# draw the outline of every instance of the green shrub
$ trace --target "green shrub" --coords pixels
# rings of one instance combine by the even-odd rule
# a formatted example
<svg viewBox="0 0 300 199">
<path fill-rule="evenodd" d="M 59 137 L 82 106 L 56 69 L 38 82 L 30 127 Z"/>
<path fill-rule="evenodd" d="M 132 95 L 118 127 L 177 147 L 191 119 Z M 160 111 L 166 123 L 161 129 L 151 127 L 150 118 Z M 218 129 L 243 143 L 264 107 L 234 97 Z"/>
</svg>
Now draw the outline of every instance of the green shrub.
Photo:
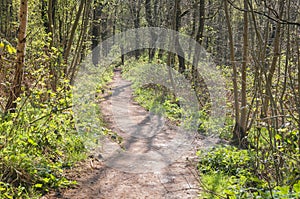
<svg viewBox="0 0 300 199">
<path fill-rule="evenodd" d="M 85 147 L 83 138 L 77 132 L 75 128 L 72 116 L 70 91 L 64 87 L 58 88 L 62 91 L 54 93 L 38 85 L 39 88 L 32 88 L 29 93 L 22 95 L 17 101 L 18 107 L 15 113 L 7 113 L 0 118 L 0 168 L 1 172 L 0 177 L 0 198 L 18 198 L 31 197 L 47 191 L 51 188 L 67 186 L 74 183 L 64 178 L 61 172 L 63 168 L 84 157 Z"/>
<path fill-rule="evenodd" d="M 255 155 L 249 150 L 240 150 L 231 146 L 227 146 L 223 147 L 219 146 L 220 147 L 214 148 L 210 151 L 198 151 L 199 161 L 198 168 L 203 186 L 207 190 L 202 195 L 202 197 L 211 198 L 219 198 L 216 196 L 220 195 L 226 198 L 234 199 L 253 198 L 296 198 L 300 196 L 299 187 L 300 183 L 299 181 L 292 186 L 283 185 L 279 186 L 270 185 L 265 179 L 259 178 L 255 169 L 255 161 L 254 159 Z"/>
</svg>

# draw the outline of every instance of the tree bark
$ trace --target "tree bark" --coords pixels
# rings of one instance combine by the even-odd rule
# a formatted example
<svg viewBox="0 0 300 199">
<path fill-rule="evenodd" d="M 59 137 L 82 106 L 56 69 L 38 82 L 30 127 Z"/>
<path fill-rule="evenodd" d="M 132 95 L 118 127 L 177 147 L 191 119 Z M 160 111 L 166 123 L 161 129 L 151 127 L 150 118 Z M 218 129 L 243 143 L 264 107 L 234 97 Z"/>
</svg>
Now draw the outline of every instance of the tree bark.
<svg viewBox="0 0 300 199">
<path fill-rule="evenodd" d="M 66 64 L 68 61 L 69 56 L 71 49 L 71 47 L 73 43 L 76 29 L 77 29 L 79 21 L 82 11 L 84 7 L 85 0 L 81 0 L 80 3 L 77 14 L 76 15 L 74 23 L 73 23 L 69 38 L 66 49 L 64 55 L 64 59 Z M 67 72 L 67 68 L 66 66 L 65 75 Z"/>
<path fill-rule="evenodd" d="M 5 113 L 10 112 L 15 112 L 16 106 L 17 108 L 16 100 L 21 94 L 21 87 L 23 79 L 24 68 L 26 51 L 26 34 L 27 30 L 28 14 L 28 0 L 21 0 L 20 5 L 19 14 L 19 18 L 20 22 L 19 26 L 17 50 L 17 54 L 14 77 L 13 81 L 12 88 L 9 95 L 8 101 L 5 108 Z"/>
<path fill-rule="evenodd" d="M 53 45 L 54 41 L 54 37 L 55 31 L 54 27 L 55 19 L 55 12 L 56 0 L 48 0 L 48 34 L 50 31 L 52 40 L 51 42 L 51 46 Z"/>
<path fill-rule="evenodd" d="M 282 25 L 278 22 L 276 25 L 275 36 L 273 44 L 273 56 L 271 64 L 268 75 L 266 75 L 266 92 L 265 101 L 263 107 L 265 108 L 264 113 L 265 117 L 266 116 L 268 111 L 269 103 L 273 96 L 272 95 L 272 83 L 274 74 L 276 69 L 277 63 L 280 53 L 280 47 L 279 49 L 280 44 L 281 32 L 281 27 Z M 279 12 L 279 17 L 281 18 L 283 14 L 284 5 L 284 1 L 281 1 L 279 7 L 280 11 Z"/>
<path fill-rule="evenodd" d="M 135 55 L 135 59 L 138 60 L 140 57 L 140 53 L 139 46 L 140 40 L 139 36 L 137 32 L 137 29 L 140 28 L 140 14 L 141 4 L 141 0 L 137 0 L 137 1 L 133 3 L 133 7 L 131 9 L 132 14 L 134 18 L 133 20 L 134 22 L 135 34 L 136 32 L 135 41 L 135 48 L 136 50 L 134 51 Z"/>
<path fill-rule="evenodd" d="M 229 40 L 230 56 L 230 60 L 233 70 L 233 74 L 232 78 L 234 90 L 234 99 L 235 119 L 235 125 L 233 133 L 232 143 L 236 145 L 240 144 L 239 143 L 240 137 L 239 130 L 240 132 L 240 109 L 238 97 L 238 93 L 237 74 L 237 68 L 235 62 L 234 43 L 232 29 L 229 13 L 228 8 L 228 4 L 227 0 L 224 0 L 224 8 L 226 20 L 226 22 L 228 30 Z"/>
<path fill-rule="evenodd" d="M 89 18 L 90 11 L 91 5 L 92 0 L 87 0 L 87 3 L 85 4 L 84 13 L 82 20 L 82 27 L 80 33 L 79 38 L 77 42 L 75 53 L 75 55 L 73 59 L 69 70 L 68 71 L 68 78 L 70 75 L 70 82 L 72 86 L 74 82 L 75 73 L 81 57 L 81 52 L 83 48 L 84 50 L 83 44 L 85 40 L 87 33 Z"/>
<path fill-rule="evenodd" d="M 155 26 L 154 18 L 158 16 L 154 15 L 153 15 L 151 7 L 152 7 L 151 0 L 145 0 L 145 6 L 146 20 L 150 28 Z M 153 59 L 155 55 L 156 49 L 151 46 L 154 40 L 155 42 L 157 38 L 157 34 L 156 33 L 151 31 L 150 33 L 151 35 L 150 48 L 148 50 L 149 61 L 151 62 Z M 154 2 L 154 4 L 157 3 L 159 2 Z M 154 12 L 155 14 L 155 10 L 154 8 Z"/>
<path fill-rule="evenodd" d="M 100 18 L 102 14 L 102 10 L 104 7 L 105 6 L 101 4 L 103 3 L 100 3 L 95 6 L 95 7 L 93 15 L 92 30 L 92 46 L 91 46 L 93 51 L 92 54 L 92 60 L 94 65 L 97 66 L 99 62 L 99 60 L 100 52 L 98 48 L 96 48 L 98 45 L 100 41 Z"/>
<path fill-rule="evenodd" d="M 186 69 L 185 64 L 185 60 L 184 53 L 180 44 L 179 40 L 179 36 L 180 35 L 176 34 L 174 40 L 175 38 L 175 49 L 176 51 L 179 64 L 178 70 L 180 73 L 184 73 L 185 69 Z M 174 24 L 176 33 L 179 33 L 179 30 L 181 26 L 181 15 L 180 0 L 175 0 L 174 13 L 174 18 L 175 22 Z"/>
<path fill-rule="evenodd" d="M 204 27 L 205 19 L 205 0 L 200 0 L 199 11 L 199 21 L 197 33 L 195 38 L 197 42 L 201 45 L 203 40 Z M 198 48 L 198 51 L 195 51 L 193 59 L 192 71 L 192 75 L 195 83 L 198 78 L 198 73 L 197 69 L 199 57 L 200 52 Z M 195 50 L 197 50 L 196 48 Z"/>
<path fill-rule="evenodd" d="M 244 0 L 244 10 L 245 10 L 243 14 L 244 21 L 243 40 L 243 54 L 242 71 L 241 69 L 242 76 L 242 80 L 241 85 L 242 83 L 241 94 L 241 109 L 240 128 L 240 132 L 239 130 L 240 136 L 240 145 L 244 148 L 248 147 L 247 146 L 247 142 L 246 138 L 247 134 L 246 135 L 247 129 L 247 93 L 246 89 L 247 85 L 247 75 L 246 70 L 247 72 L 248 52 L 248 4 L 248 0 Z"/>
</svg>

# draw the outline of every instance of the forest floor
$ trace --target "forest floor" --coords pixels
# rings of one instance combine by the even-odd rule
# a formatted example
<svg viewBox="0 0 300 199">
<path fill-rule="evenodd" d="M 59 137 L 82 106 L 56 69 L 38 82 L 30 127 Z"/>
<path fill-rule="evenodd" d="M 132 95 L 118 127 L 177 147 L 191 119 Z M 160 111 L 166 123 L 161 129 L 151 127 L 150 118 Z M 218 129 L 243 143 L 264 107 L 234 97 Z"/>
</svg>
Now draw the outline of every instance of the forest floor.
<svg viewBox="0 0 300 199">
<path fill-rule="evenodd" d="M 42 198 L 44 199 L 60 198 L 67 199 L 123 199 L 138 199 L 151 198 L 155 199 L 166 198 L 198 198 L 201 191 L 201 187 L 197 171 L 197 162 L 196 151 L 200 148 L 207 148 L 213 146 L 218 140 L 214 138 L 197 137 L 192 139 L 183 135 L 181 131 L 174 125 L 158 116 L 152 115 L 134 101 L 129 81 L 122 79 L 121 72 L 117 69 L 113 80 L 110 85 L 112 90 L 104 96 L 100 103 L 101 111 L 108 128 L 109 128 L 118 135 L 113 138 L 118 141 L 118 137 L 123 137 L 119 143 L 107 138 L 102 139 L 101 147 L 91 152 L 89 159 L 78 163 L 74 168 L 67 170 L 65 174 L 68 179 L 76 180 L 78 184 L 72 188 L 53 191 Z M 185 144 L 185 139 L 190 139 L 190 144 Z"/>
</svg>

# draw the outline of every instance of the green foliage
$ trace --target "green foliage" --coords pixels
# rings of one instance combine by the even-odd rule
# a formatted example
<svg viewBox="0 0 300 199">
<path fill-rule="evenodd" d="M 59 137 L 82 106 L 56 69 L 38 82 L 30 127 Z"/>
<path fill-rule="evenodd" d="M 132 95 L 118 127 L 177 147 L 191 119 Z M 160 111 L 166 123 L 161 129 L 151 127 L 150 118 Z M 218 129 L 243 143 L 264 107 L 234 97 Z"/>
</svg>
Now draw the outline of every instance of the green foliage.
<svg viewBox="0 0 300 199">
<path fill-rule="evenodd" d="M 1 185 L 0 192 L 0 198 L 20 198 L 30 197 L 47 191 L 51 188 L 68 186 L 75 183 L 64 178 L 62 174 L 63 168 L 68 167 L 78 160 L 84 157 L 83 153 L 85 149 L 83 137 L 80 136 L 75 129 L 71 110 L 70 91 L 67 90 L 67 81 L 58 88 L 59 92 L 53 92 L 42 87 L 42 83 L 31 89 L 27 94 L 23 94 L 17 101 L 18 105 L 18 110 L 14 113 L 9 113 L 0 117 L 0 171 L 1 169 L 0 180 Z"/>
<path fill-rule="evenodd" d="M 222 196 L 226 198 L 299 198 L 299 164 L 298 131 L 288 127 L 283 127 L 279 129 L 274 129 L 271 127 L 263 126 L 259 128 L 254 127 L 249 131 L 247 139 L 251 148 L 247 150 L 240 150 L 232 146 L 214 148 L 212 151 L 199 151 L 198 154 L 200 156 L 199 167 L 200 174 L 203 186 L 207 191 L 200 198 L 217 198 Z M 160 85 L 141 85 L 138 78 L 134 76 L 137 71 L 142 72 L 139 66 L 145 62 L 133 62 L 127 63 L 123 71 L 124 76 L 133 82 L 133 87 L 136 101 L 148 110 L 163 114 L 173 121 L 177 122 L 183 113 L 176 98 L 166 89 Z M 234 125 L 230 115 L 226 119 L 226 127 L 220 130 L 221 137 L 227 139 L 231 138 Z M 208 125 L 207 107 L 203 107 L 202 111 L 198 115 L 200 123 L 199 130 L 205 133 Z M 228 76 L 225 69 L 223 75 Z"/>
<path fill-rule="evenodd" d="M 91 65 L 91 70 L 95 69 L 95 73 L 88 74 L 83 72 L 76 80 L 76 85 L 73 90 L 73 103 L 75 104 L 73 108 L 74 113 L 74 119 L 76 122 L 76 127 L 78 131 L 81 135 L 85 137 L 85 144 L 88 149 L 91 149 L 97 146 L 99 137 L 104 133 L 102 127 L 104 126 L 103 122 L 101 118 L 101 113 L 99 105 L 97 103 L 103 95 L 105 90 L 107 90 L 107 83 L 110 82 L 113 76 L 113 66 L 107 67 L 105 71 L 102 71 L 101 76 L 96 76 L 97 68 Z M 96 88 L 94 89 L 91 90 L 90 88 Z"/>
<path fill-rule="evenodd" d="M 10 54 L 15 54 L 16 52 L 16 50 L 7 40 L 0 38 L 0 56 L 2 53 L 2 51 L 5 51 L 9 53 Z"/>
<path fill-rule="evenodd" d="M 249 170 L 247 169 L 251 168 L 251 166 L 250 155 L 249 155 L 247 150 L 238 150 L 238 149 L 234 147 L 229 146 L 227 147 L 222 147 L 216 148 L 211 152 L 204 152 L 198 151 L 198 155 L 201 157 L 206 157 L 201 159 L 199 163 L 204 166 L 202 167 L 201 168 L 201 172 L 211 171 L 212 170 L 217 171 L 219 170 L 226 174 L 230 175 L 234 175 L 245 174 L 244 172 Z"/>
<path fill-rule="evenodd" d="M 27 63 L 25 81 L 29 83 L 22 87 L 23 95 L 17 99 L 17 108 L 15 112 L 5 114 L 0 111 L 0 168 L 1 172 L 0 177 L 0 198 L 34 198 L 54 188 L 70 186 L 76 183 L 65 178 L 63 174 L 63 170 L 72 167 L 74 163 L 86 157 L 86 151 L 97 144 L 100 135 L 88 129 L 90 121 L 97 119 L 99 123 L 99 133 L 104 133 L 101 129 L 100 113 L 95 102 L 92 103 L 96 111 L 97 118 L 86 116 L 87 120 L 83 131 L 78 131 L 79 126 L 75 125 L 75 121 L 72 101 L 73 97 L 69 80 L 57 78 L 57 74 L 61 73 L 65 66 L 61 62 L 61 51 L 53 47 L 49 48 L 49 36 L 43 35 L 44 40 L 36 40 L 30 43 L 28 51 L 28 57 L 31 58 Z M 113 73 L 113 68 L 109 67 L 102 75 L 97 83 L 97 93 L 100 94 L 107 88 L 107 84 L 112 79 Z M 38 51 L 42 46 L 44 51 Z"/>
<path fill-rule="evenodd" d="M 209 198 L 217 198 L 220 196 L 233 199 L 248 198 L 295 198 L 299 197 L 299 187 L 300 181 L 299 181 L 292 185 L 280 185 L 282 186 L 270 185 L 269 183 L 263 176 L 259 177 L 257 175 L 253 151 L 245 150 L 238 150 L 237 148 L 229 146 L 219 147 L 215 148 L 210 151 L 198 151 L 197 155 L 200 157 L 198 168 L 204 188 L 206 188 L 206 192 L 203 193 L 202 197 Z"/>
<path fill-rule="evenodd" d="M 255 147 L 255 152 L 253 155 L 256 161 L 256 173 L 264 177 L 269 183 L 274 184 L 276 181 L 276 185 L 285 186 L 291 187 L 298 182 L 300 178 L 299 161 L 300 155 L 297 140 L 298 142 L 298 131 L 286 128 L 279 131 L 273 128 L 259 127 L 261 128 L 253 128 L 249 133 L 248 139 L 253 147 Z"/>
<path fill-rule="evenodd" d="M 134 93 L 135 97 L 135 101 L 136 101 L 142 106 L 154 113 L 157 114 L 162 114 L 169 118 L 170 120 L 175 122 L 179 120 L 181 116 L 182 110 L 178 104 L 178 99 L 173 100 L 174 97 L 169 94 L 170 95 L 165 95 L 165 94 L 162 87 L 156 85 L 156 86 L 145 88 L 140 87 L 140 88 L 135 89 Z"/>
</svg>

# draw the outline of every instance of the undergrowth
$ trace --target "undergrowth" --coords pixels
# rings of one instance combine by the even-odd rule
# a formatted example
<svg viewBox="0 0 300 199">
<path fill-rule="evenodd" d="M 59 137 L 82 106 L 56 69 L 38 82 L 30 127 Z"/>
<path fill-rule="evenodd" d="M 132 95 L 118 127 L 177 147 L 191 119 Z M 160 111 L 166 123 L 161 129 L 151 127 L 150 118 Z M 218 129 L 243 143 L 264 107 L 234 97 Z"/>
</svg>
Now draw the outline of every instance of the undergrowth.
<svg viewBox="0 0 300 199">
<path fill-rule="evenodd" d="M 71 108 L 70 93 L 65 87 L 60 87 L 65 91 L 55 93 L 50 90 L 43 89 L 39 84 L 38 88 L 31 89 L 29 95 L 23 94 L 17 101 L 17 109 L 15 113 L 7 113 L 1 117 L 0 130 L 1 134 L 0 139 L 1 146 L 0 159 L 0 170 L 2 171 L 0 177 L 1 184 L 0 193 L 0 198 L 21 198 L 32 197 L 47 192 L 50 188 L 63 187 L 76 183 L 66 179 L 62 173 L 62 169 L 69 167 L 76 161 L 84 157 L 85 148 L 83 139 L 77 133 L 74 127 Z"/>
<path fill-rule="evenodd" d="M 254 150 L 241 150 L 231 146 L 220 146 L 208 151 L 198 151 L 199 161 L 198 168 L 200 175 L 202 185 L 205 191 L 201 194 L 200 198 L 226 198 L 233 199 L 260 198 L 267 199 L 276 198 L 284 199 L 293 198 L 295 199 L 300 197 L 300 180 L 293 182 L 295 183 L 287 182 L 281 185 L 276 185 L 276 183 L 268 181 L 264 175 L 257 168 L 255 159 L 256 155 Z"/>
<path fill-rule="evenodd" d="M 72 94 L 68 80 L 60 83 L 55 92 L 45 86 L 45 79 L 40 78 L 33 87 L 24 92 L 22 96 L 17 99 L 17 108 L 15 112 L 5 113 L 1 113 L 0 124 L 0 198 L 38 198 L 47 192 L 51 189 L 67 187 L 77 183 L 67 179 L 64 175 L 63 170 L 71 167 L 78 161 L 86 158 L 88 150 L 87 146 L 91 140 L 90 134 L 82 134 L 77 132 L 73 116 L 72 107 Z M 101 91 L 110 80 L 113 74 L 111 68 L 105 75 L 101 83 L 99 82 L 98 90 Z"/>
</svg>

